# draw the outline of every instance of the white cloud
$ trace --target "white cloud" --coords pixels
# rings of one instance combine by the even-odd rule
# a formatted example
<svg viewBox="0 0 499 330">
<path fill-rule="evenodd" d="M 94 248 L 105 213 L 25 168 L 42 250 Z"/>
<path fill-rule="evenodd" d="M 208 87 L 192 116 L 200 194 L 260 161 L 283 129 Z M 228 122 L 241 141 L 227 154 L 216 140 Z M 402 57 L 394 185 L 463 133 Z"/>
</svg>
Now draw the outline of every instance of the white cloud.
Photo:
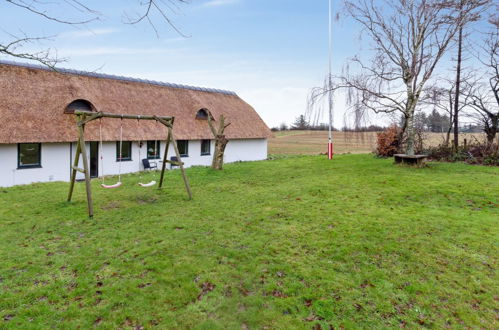
<svg viewBox="0 0 499 330">
<path fill-rule="evenodd" d="M 101 35 L 105 35 L 115 33 L 119 31 L 119 30 L 111 28 L 105 28 L 105 29 L 83 30 L 67 31 L 60 34 L 59 33 L 59 37 L 64 38 L 72 39 L 77 38 L 86 38 Z"/>
<path fill-rule="evenodd" d="M 238 3 L 241 0 L 211 0 L 201 5 L 200 7 L 215 7 L 227 5 Z"/>
</svg>

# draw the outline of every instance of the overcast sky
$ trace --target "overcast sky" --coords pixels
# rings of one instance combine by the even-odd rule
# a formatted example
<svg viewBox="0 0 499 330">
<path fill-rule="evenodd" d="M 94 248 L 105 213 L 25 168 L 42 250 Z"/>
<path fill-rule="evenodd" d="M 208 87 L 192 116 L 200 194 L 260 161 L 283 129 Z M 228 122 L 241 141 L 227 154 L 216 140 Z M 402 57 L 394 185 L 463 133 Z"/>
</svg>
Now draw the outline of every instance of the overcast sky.
<svg viewBox="0 0 499 330">
<path fill-rule="evenodd" d="M 253 106 L 269 126 L 277 126 L 282 122 L 291 123 L 294 118 L 305 111 L 307 95 L 312 87 L 321 85 L 327 71 L 328 55 L 328 0 L 192 0 L 190 4 L 181 6 L 171 18 L 187 38 L 181 36 L 165 24 L 157 15 L 152 17 L 160 36 L 145 22 L 138 25 L 125 25 L 126 15 L 132 17 L 141 10 L 137 0 L 84 1 L 90 7 L 100 12 L 100 20 L 80 26 L 71 26 L 50 22 L 38 16 L 4 2 L 0 6 L 0 36 L 4 41 L 7 32 L 19 35 L 23 33 L 29 36 L 53 36 L 50 40 L 31 45 L 30 50 L 51 47 L 68 60 L 59 66 L 162 81 L 232 90 Z M 347 58 L 362 50 L 358 27 L 345 19 L 334 23 L 334 62 L 333 72 L 339 74 Z M 86 17 L 66 5 L 52 6 L 48 1 L 45 9 L 52 14 L 73 18 Z M 343 101 L 336 104 L 335 127 L 343 126 Z M 339 9 L 340 0 L 334 0 L 335 10 Z"/>
</svg>

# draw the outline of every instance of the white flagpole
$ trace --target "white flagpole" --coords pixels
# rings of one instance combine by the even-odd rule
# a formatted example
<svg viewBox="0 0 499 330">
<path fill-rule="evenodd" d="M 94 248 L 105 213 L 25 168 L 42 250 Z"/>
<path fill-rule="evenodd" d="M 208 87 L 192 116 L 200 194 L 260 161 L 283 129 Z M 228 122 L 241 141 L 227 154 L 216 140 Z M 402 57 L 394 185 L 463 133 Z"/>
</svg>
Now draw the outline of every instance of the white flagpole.
<svg viewBox="0 0 499 330">
<path fill-rule="evenodd" d="M 329 121 L 328 144 L 328 159 L 332 160 L 333 156 L 333 146 L 332 127 L 333 115 L 332 111 L 333 107 L 332 90 L 332 77 L 331 79 L 332 71 L 332 0 L 329 0 L 329 65 L 328 82 L 329 96 L 328 94 L 329 112 Z"/>
</svg>

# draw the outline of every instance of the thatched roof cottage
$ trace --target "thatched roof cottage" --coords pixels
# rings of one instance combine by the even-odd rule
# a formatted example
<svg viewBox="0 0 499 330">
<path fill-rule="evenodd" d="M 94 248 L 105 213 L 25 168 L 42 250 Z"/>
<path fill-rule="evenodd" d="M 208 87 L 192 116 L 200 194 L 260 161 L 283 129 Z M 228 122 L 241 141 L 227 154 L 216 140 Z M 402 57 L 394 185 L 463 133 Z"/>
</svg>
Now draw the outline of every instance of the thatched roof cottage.
<svg viewBox="0 0 499 330">
<path fill-rule="evenodd" d="M 0 187 L 37 182 L 69 180 L 71 160 L 74 156 L 77 137 L 74 110 L 100 111 L 119 114 L 175 116 L 174 129 L 183 161 L 187 166 L 211 164 L 213 145 L 213 137 L 206 120 L 206 113 L 200 109 L 208 108 L 216 119 L 222 114 L 232 123 L 226 130 L 226 136 L 230 141 L 226 150 L 226 162 L 261 160 L 267 158 L 267 139 L 271 134 L 269 129 L 253 108 L 233 92 L 215 89 L 203 88 L 65 69 L 54 71 L 41 66 L 0 61 Z M 164 150 L 166 132 L 163 126 L 154 122 L 113 119 L 90 122 L 86 128 L 85 136 L 88 146 L 92 176 L 117 174 L 119 161 L 117 157 L 119 145 L 121 126 L 123 127 L 122 148 L 122 173 L 141 171 L 143 157 L 159 161 L 159 156 Z"/>
</svg>

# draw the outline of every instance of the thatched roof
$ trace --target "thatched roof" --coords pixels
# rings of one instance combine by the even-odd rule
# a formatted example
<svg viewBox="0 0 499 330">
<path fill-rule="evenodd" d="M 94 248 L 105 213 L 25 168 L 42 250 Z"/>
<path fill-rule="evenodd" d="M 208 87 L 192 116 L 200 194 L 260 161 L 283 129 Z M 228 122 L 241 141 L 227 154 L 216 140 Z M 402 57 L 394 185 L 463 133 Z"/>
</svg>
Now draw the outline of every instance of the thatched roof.
<svg viewBox="0 0 499 330">
<path fill-rule="evenodd" d="M 57 72 L 38 66 L 0 61 L 0 143 L 47 142 L 68 142 L 77 140 L 75 115 L 63 113 L 67 106 L 75 100 L 81 99 L 89 101 L 97 111 L 123 114 L 175 116 L 174 131 L 177 139 L 213 139 L 206 120 L 195 119 L 196 113 L 203 108 L 209 109 L 216 120 L 222 113 L 231 124 L 226 130 L 226 136 L 230 139 L 242 139 L 265 138 L 272 136 L 269 129 L 253 108 L 232 92 L 134 79 L 72 70 L 61 70 Z M 166 139 L 165 127 L 152 121 L 143 121 L 139 124 L 134 120 L 123 120 L 123 140 L 143 140 Z M 103 141 L 115 141 L 119 139 L 120 119 L 102 119 Z M 99 141 L 99 120 L 88 124 L 86 128 L 86 140 Z"/>
</svg>

